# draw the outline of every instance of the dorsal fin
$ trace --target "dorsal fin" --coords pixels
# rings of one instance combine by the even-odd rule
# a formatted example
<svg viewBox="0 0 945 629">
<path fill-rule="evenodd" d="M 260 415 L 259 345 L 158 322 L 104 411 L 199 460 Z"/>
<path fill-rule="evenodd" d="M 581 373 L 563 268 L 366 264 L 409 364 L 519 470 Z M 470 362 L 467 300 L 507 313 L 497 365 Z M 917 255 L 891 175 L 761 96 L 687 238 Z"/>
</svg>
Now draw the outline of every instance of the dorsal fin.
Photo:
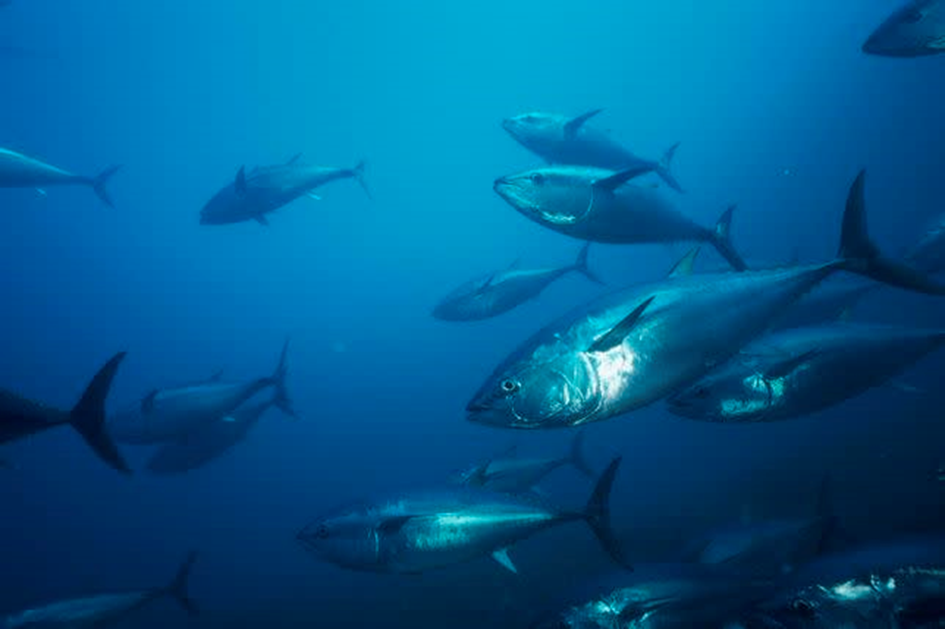
<svg viewBox="0 0 945 629">
<path fill-rule="evenodd" d="M 673 266 L 668 276 L 669 278 L 688 277 L 692 275 L 694 271 L 694 265 L 697 257 L 700 251 L 700 247 L 697 246 L 691 250 Z"/>
<path fill-rule="evenodd" d="M 241 166 L 235 178 L 234 186 L 235 190 L 238 195 L 243 196 L 246 192 L 247 185 L 246 182 L 246 177 L 245 166 Z"/>
<path fill-rule="evenodd" d="M 156 397 L 160 390 L 156 389 L 148 393 L 142 400 L 141 405 L 141 409 L 144 414 L 150 414 L 154 409 Z"/>
<path fill-rule="evenodd" d="M 595 352 L 600 352 L 607 351 L 620 344 L 633 328 L 645 311 L 655 298 L 655 296 L 651 296 L 634 309 L 631 313 L 610 330 L 591 345 L 588 351 Z"/>
<path fill-rule="evenodd" d="M 285 164 L 287 166 L 292 165 L 298 162 L 302 156 L 302 153 L 300 152 L 291 157 Z"/>
<path fill-rule="evenodd" d="M 612 192 L 621 186 L 627 183 L 634 178 L 650 173 L 654 171 L 654 166 L 651 164 L 643 165 L 617 172 L 605 178 L 597 180 L 592 184 L 595 188 Z"/>
<path fill-rule="evenodd" d="M 604 109 L 595 109 L 587 112 L 573 118 L 564 125 L 564 135 L 566 139 L 573 139 L 581 127 L 590 119 L 602 112 Z"/>
</svg>

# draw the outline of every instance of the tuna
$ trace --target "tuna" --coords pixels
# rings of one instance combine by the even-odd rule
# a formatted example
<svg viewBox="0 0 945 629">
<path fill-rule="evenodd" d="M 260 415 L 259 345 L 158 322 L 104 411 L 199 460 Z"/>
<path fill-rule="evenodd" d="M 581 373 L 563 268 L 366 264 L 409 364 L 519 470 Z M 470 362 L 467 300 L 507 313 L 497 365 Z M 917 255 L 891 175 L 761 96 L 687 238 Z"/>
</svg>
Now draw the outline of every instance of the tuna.
<svg viewBox="0 0 945 629">
<path fill-rule="evenodd" d="M 268 388 L 274 388 L 276 397 L 276 405 L 289 415 L 295 415 L 286 389 L 288 341 L 283 348 L 277 368 L 272 375 L 245 382 L 221 382 L 216 379 L 210 381 L 182 387 L 152 390 L 141 402 L 109 419 L 108 430 L 117 442 L 143 445 L 170 442 L 178 443 L 231 415 L 254 396 Z"/>
<path fill-rule="evenodd" d="M 631 183 L 634 178 L 651 171 L 653 167 L 645 166 L 616 172 L 594 168 L 561 166 L 538 169 L 497 179 L 494 184 L 494 191 L 514 208 L 528 218 L 550 229 L 574 238 L 596 242 L 615 244 L 648 244 L 693 241 L 710 243 L 737 271 L 748 268 L 730 242 L 730 227 L 734 208 L 729 208 L 713 228 L 702 227 L 680 212 L 656 189 Z"/>
<path fill-rule="evenodd" d="M 867 235 L 863 193 L 864 173 L 854 183 L 847 201 L 839 256 L 830 262 L 787 269 L 698 276 L 678 274 L 665 281 L 633 287 L 604 297 L 578 309 L 545 327 L 525 342 L 497 367 L 467 405 L 468 420 L 497 427 L 536 429 L 577 426 L 603 420 L 643 408 L 702 378 L 710 371 L 737 355 L 742 349 L 768 329 L 780 315 L 834 272 L 845 270 L 906 289 L 929 294 L 945 295 L 945 288 L 905 264 L 883 257 Z"/>
<path fill-rule="evenodd" d="M 507 312 L 524 303 L 537 297 L 551 284 L 572 272 L 580 273 L 593 282 L 600 284 L 601 280 L 589 269 L 587 262 L 590 242 L 581 251 L 576 262 L 571 265 L 551 269 L 519 270 L 515 268 L 494 272 L 466 283 L 452 292 L 435 307 L 432 314 L 435 318 L 446 321 L 467 321 L 491 318 Z"/>
<path fill-rule="evenodd" d="M 863 45 L 863 51 L 869 54 L 893 57 L 913 57 L 933 55 L 945 52 L 945 0 L 910 0 L 906 5 L 897 10 L 882 23 L 871 35 Z"/>
<path fill-rule="evenodd" d="M 152 455 L 147 464 L 147 469 L 154 474 L 167 475 L 184 473 L 204 466 L 219 457 L 244 440 L 266 411 L 280 403 L 278 398 L 274 397 L 265 401 L 240 407 L 230 415 L 219 420 L 192 434 L 186 436 L 183 440 L 164 444 Z"/>
<path fill-rule="evenodd" d="M 596 475 L 586 460 L 583 451 L 584 431 L 579 431 L 574 436 L 570 450 L 567 456 L 556 458 L 522 458 L 510 456 L 492 458 L 462 473 L 462 483 L 470 487 L 478 487 L 501 493 L 521 494 L 533 491 L 540 482 L 555 470 L 568 466 L 572 466 L 584 475 L 592 478 Z"/>
<path fill-rule="evenodd" d="M 197 606 L 187 592 L 188 579 L 197 554 L 191 552 L 181 566 L 171 583 L 164 587 L 121 593 L 104 594 L 56 602 L 40 607 L 23 611 L 0 619 L 0 629 L 102 629 L 113 626 L 157 600 L 168 597 L 174 599 L 191 617 L 198 614 Z"/>
<path fill-rule="evenodd" d="M 312 522 L 297 534 L 301 546 L 324 560 L 352 570 L 393 573 L 416 573 L 457 564 L 490 555 L 503 567 L 513 572 L 518 572 L 508 554 L 509 546 L 546 529 L 570 522 L 583 521 L 589 525 L 605 549 L 618 564 L 628 566 L 610 525 L 609 496 L 620 461 L 618 456 L 600 477 L 584 512 L 569 512 L 552 509 L 532 499 L 467 488 L 435 494 L 412 494 L 363 508 L 350 510 Z"/>
<path fill-rule="evenodd" d="M 28 156 L 6 149 L 0 148 L 0 188 L 32 188 L 42 190 L 48 186 L 83 185 L 91 187 L 100 200 L 110 207 L 115 207 L 106 188 L 108 181 L 121 167 L 114 166 L 93 177 L 77 175 Z"/>
<path fill-rule="evenodd" d="M 522 146 L 552 164 L 586 166 L 612 170 L 621 170 L 644 167 L 654 172 L 664 180 L 666 184 L 678 192 L 684 192 L 671 171 L 672 160 L 678 147 L 678 143 L 669 148 L 659 161 L 646 160 L 635 155 L 601 131 L 587 123 L 602 111 L 598 108 L 575 117 L 543 112 L 532 112 L 505 119 L 502 123 L 503 128 Z"/>
<path fill-rule="evenodd" d="M 206 225 L 217 225 L 237 223 L 253 220 L 263 225 L 268 225 L 267 215 L 305 195 L 318 199 L 313 191 L 331 182 L 342 179 L 355 179 L 370 198 L 370 193 L 364 178 L 365 163 L 361 162 L 353 168 L 342 168 L 308 165 L 301 162 L 301 156 L 297 155 L 284 164 L 256 168 L 247 173 L 244 167 L 239 170 L 234 181 L 223 188 L 206 204 L 201 213 L 200 223 Z"/>
<path fill-rule="evenodd" d="M 78 403 L 69 411 L 61 410 L 21 396 L 11 391 L 0 390 L 0 444 L 12 441 L 59 426 L 68 425 L 74 428 L 103 462 L 120 472 L 127 474 L 131 471 L 107 432 L 105 424 L 105 409 L 106 399 L 119 366 L 126 355 L 123 351 L 110 359 L 97 373 L 90 382 Z"/>
<path fill-rule="evenodd" d="M 764 338 L 737 358 L 695 384 L 669 398 L 669 411 L 679 416 L 697 420 L 728 423 L 767 422 L 797 418 L 832 407 L 893 379 L 921 359 L 945 344 L 945 331 L 874 325 L 833 324 L 825 326 L 784 331 Z"/>
</svg>

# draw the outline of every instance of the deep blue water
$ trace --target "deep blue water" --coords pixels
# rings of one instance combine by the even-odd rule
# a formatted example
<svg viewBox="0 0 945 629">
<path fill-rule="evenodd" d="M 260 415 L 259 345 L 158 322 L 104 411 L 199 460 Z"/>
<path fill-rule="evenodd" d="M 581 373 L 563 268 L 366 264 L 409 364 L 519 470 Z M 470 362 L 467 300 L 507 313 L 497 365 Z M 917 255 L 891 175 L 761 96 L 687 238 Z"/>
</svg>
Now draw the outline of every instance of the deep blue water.
<svg viewBox="0 0 945 629">
<path fill-rule="evenodd" d="M 206 613 L 194 622 L 168 604 L 139 617 L 140 627 L 189 622 L 194 626 L 520 626 L 569 587 L 610 566 L 586 528 L 568 526 L 529 540 L 514 551 L 522 575 L 510 575 L 487 560 L 417 577 L 361 575 L 316 562 L 293 541 L 298 527 L 349 499 L 432 484 L 515 441 L 534 453 L 565 451 L 570 434 L 493 431 L 464 421 L 464 405 L 487 374 L 522 338 L 600 290 L 574 275 L 501 319 L 465 325 L 435 322 L 429 310 L 454 285 L 519 258 L 532 267 L 568 263 L 581 245 L 520 217 L 490 190 L 493 179 L 537 163 L 498 126 L 501 118 L 535 109 L 575 113 L 605 106 L 598 121 L 641 155 L 656 156 L 677 140 L 676 173 L 689 194 L 674 197 L 681 209 L 706 224 L 736 201 L 734 242 L 750 260 L 825 259 L 835 252 L 846 189 L 860 167 L 867 167 L 870 229 L 883 247 L 895 253 L 913 242 L 945 207 L 943 58 L 896 60 L 864 56 L 859 44 L 896 4 L 885 0 L 821 2 L 538 2 L 431 3 L 425 0 L 325 2 L 149 2 L 19 0 L 0 12 L 0 41 L 24 52 L 1 57 L 0 143 L 85 174 L 124 163 L 111 188 L 118 209 L 105 208 L 87 189 L 1 190 L 0 271 L 0 384 L 68 409 L 96 368 L 117 350 L 128 350 L 109 407 L 133 403 L 153 388 L 206 377 L 221 368 L 234 379 L 268 375 L 286 336 L 291 338 L 290 386 L 303 420 L 291 422 L 272 412 L 245 443 L 214 464 L 181 477 L 119 476 L 96 461 L 72 431 L 62 428 L 1 450 L 19 469 L 0 473 L 0 548 L 4 575 L 0 612 L 88 592 L 164 584 L 188 548 L 201 551 L 192 587 Z M 676 420 L 660 405 L 592 427 L 588 438 L 595 461 L 622 452 L 614 519 L 633 557 L 665 558 L 702 528 L 750 514 L 782 516 L 810 513 L 825 469 L 835 478 L 839 514 L 862 538 L 935 528 L 945 523 L 941 489 L 928 476 L 942 453 L 940 378 L 945 358 L 938 355 L 907 375 L 919 394 L 880 388 L 827 413 L 783 424 L 727 427 Z M 366 158 L 373 203 L 350 181 L 325 187 L 321 203 L 304 198 L 270 217 L 271 225 L 199 226 L 199 209 L 242 166 L 283 162 L 301 150 L 308 161 L 345 167 Z M 591 263 L 613 286 L 660 278 L 686 248 L 595 246 Z M 945 310 L 931 300 L 885 291 L 857 312 L 864 319 L 935 327 Z M 581 504 L 590 487 L 571 471 L 561 471 L 546 486 L 558 503 Z M 124 448 L 139 469 L 147 453 Z M 705 268 L 722 264 L 715 254 L 705 255 Z"/>
</svg>

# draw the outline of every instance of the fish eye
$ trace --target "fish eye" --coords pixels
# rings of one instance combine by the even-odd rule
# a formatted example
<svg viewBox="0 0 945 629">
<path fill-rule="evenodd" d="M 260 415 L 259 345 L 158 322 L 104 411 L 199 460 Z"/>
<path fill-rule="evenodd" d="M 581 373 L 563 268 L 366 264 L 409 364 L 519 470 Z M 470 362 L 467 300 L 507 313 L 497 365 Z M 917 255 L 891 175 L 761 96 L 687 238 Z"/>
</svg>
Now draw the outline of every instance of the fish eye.
<svg viewBox="0 0 945 629">
<path fill-rule="evenodd" d="M 331 535 L 327 526 L 323 524 L 316 529 L 315 536 L 320 539 L 326 539 Z"/>
<path fill-rule="evenodd" d="M 529 180 L 534 184 L 539 186 L 544 184 L 546 178 L 543 174 L 539 173 L 534 173 L 529 176 Z"/>
<path fill-rule="evenodd" d="M 511 394 L 517 391 L 520 387 L 519 383 L 515 381 L 510 379 L 506 379 L 501 382 L 500 387 L 503 393 L 507 394 Z"/>
<path fill-rule="evenodd" d="M 708 388 L 703 386 L 698 386 L 693 391 L 693 395 L 698 398 L 703 399 L 709 397 L 709 392 Z"/>
<path fill-rule="evenodd" d="M 805 617 L 814 617 L 814 609 L 811 604 L 803 600 L 797 600 L 792 603 L 791 607 L 794 612 Z"/>
</svg>

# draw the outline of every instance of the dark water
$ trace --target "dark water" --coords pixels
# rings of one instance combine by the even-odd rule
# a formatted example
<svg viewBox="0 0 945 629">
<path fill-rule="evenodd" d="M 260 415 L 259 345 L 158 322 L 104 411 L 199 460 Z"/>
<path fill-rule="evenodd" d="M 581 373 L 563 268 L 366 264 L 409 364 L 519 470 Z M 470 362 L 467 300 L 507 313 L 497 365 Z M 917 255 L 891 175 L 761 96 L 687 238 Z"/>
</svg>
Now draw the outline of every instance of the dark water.
<svg viewBox="0 0 945 629">
<path fill-rule="evenodd" d="M 246 443 L 204 469 L 180 477 L 120 476 L 103 467 L 67 428 L 3 448 L 18 470 L 0 470 L 0 550 L 4 574 L 0 610 L 11 611 L 65 596 L 164 584 L 188 548 L 201 551 L 192 586 L 205 614 L 193 622 L 168 603 L 134 620 L 137 626 L 522 626 L 573 586 L 610 567 L 587 528 L 569 525 L 516 546 L 517 578 L 487 560 L 415 577 L 360 575 L 316 562 L 293 541 L 300 525 L 353 498 L 439 483 L 456 470 L 515 441 L 534 453 L 566 451 L 569 433 L 503 433 L 464 422 L 464 405 L 486 375 L 523 337 L 600 290 L 574 275 L 502 319 L 467 325 L 438 323 L 428 315 L 435 302 L 458 283 L 521 258 L 531 266 L 569 263 L 581 245 L 521 218 L 490 190 L 493 178 L 536 164 L 497 124 L 504 117 L 535 109 L 575 113 L 606 106 L 598 121 L 640 154 L 653 157 L 680 140 L 675 172 L 689 193 L 675 198 L 681 210 L 709 224 L 728 202 L 739 202 L 733 239 L 752 260 L 824 259 L 834 253 L 846 189 L 859 168 L 867 167 L 870 227 L 882 247 L 895 253 L 912 243 L 943 208 L 943 59 L 894 60 L 863 56 L 859 44 L 894 5 L 884 0 L 823 2 L 538 2 L 433 3 L 422 0 L 328 2 L 145 2 L 22 0 L 0 10 L 1 64 L 0 143 L 85 174 L 124 163 L 111 188 L 118 209 L 107 209 L 86 189 L 0 190 L 1 384 L 68 409 L 98 365 L 120 349 L 129 352 L 110 400 L 111 408 L 134 402 L 155 387 L 199 379 L 223 368 L 231 378 L 268 375 L 285 336 L 292 339 L 290 384 L 303 421 L 268 415 Z M 926 360 L 906 377 L 917 394 L 882 387 L 827 413 L 784 424 L 734 427 L 690 423 L 669 416 L 661 404 L 593 427 L 587 439 L 596 462 L 620 451 L 625 459 L 615 490 L 615 522 L 633 558 L 667 558 L 703 528 L 741 518 L 810 514 L 822 473 L 834 476 L 839 514 L 862 539 L 933 529 L 945 523 L 941 488 L 929 476 L 942 452 L 940 380 L 945 356 Z M 350 181 L 325 187 L 321 203 L 304 198 L 270 217 L 271 226 L 200 227 L 199 209 L 241 166 L 282 162 L 300 151 L 312 162 L 346 167 L 367 158 L 373 203 Z M 686 248 L 598 246 L 591 263 L 613 286 L 661 277 Z M 870 297 L 858 314 L 863 319 L 935 327 L 945 311 L 931 300 L 885 290 Z M 590 487 L 579 475 L 562 470 L 544 485 L 559 504 L 582 504 Z M 148 453 L 125 449 L 138 469 Z M 702 264 L 721 265 L 713 252 Z"/>
</svg>

